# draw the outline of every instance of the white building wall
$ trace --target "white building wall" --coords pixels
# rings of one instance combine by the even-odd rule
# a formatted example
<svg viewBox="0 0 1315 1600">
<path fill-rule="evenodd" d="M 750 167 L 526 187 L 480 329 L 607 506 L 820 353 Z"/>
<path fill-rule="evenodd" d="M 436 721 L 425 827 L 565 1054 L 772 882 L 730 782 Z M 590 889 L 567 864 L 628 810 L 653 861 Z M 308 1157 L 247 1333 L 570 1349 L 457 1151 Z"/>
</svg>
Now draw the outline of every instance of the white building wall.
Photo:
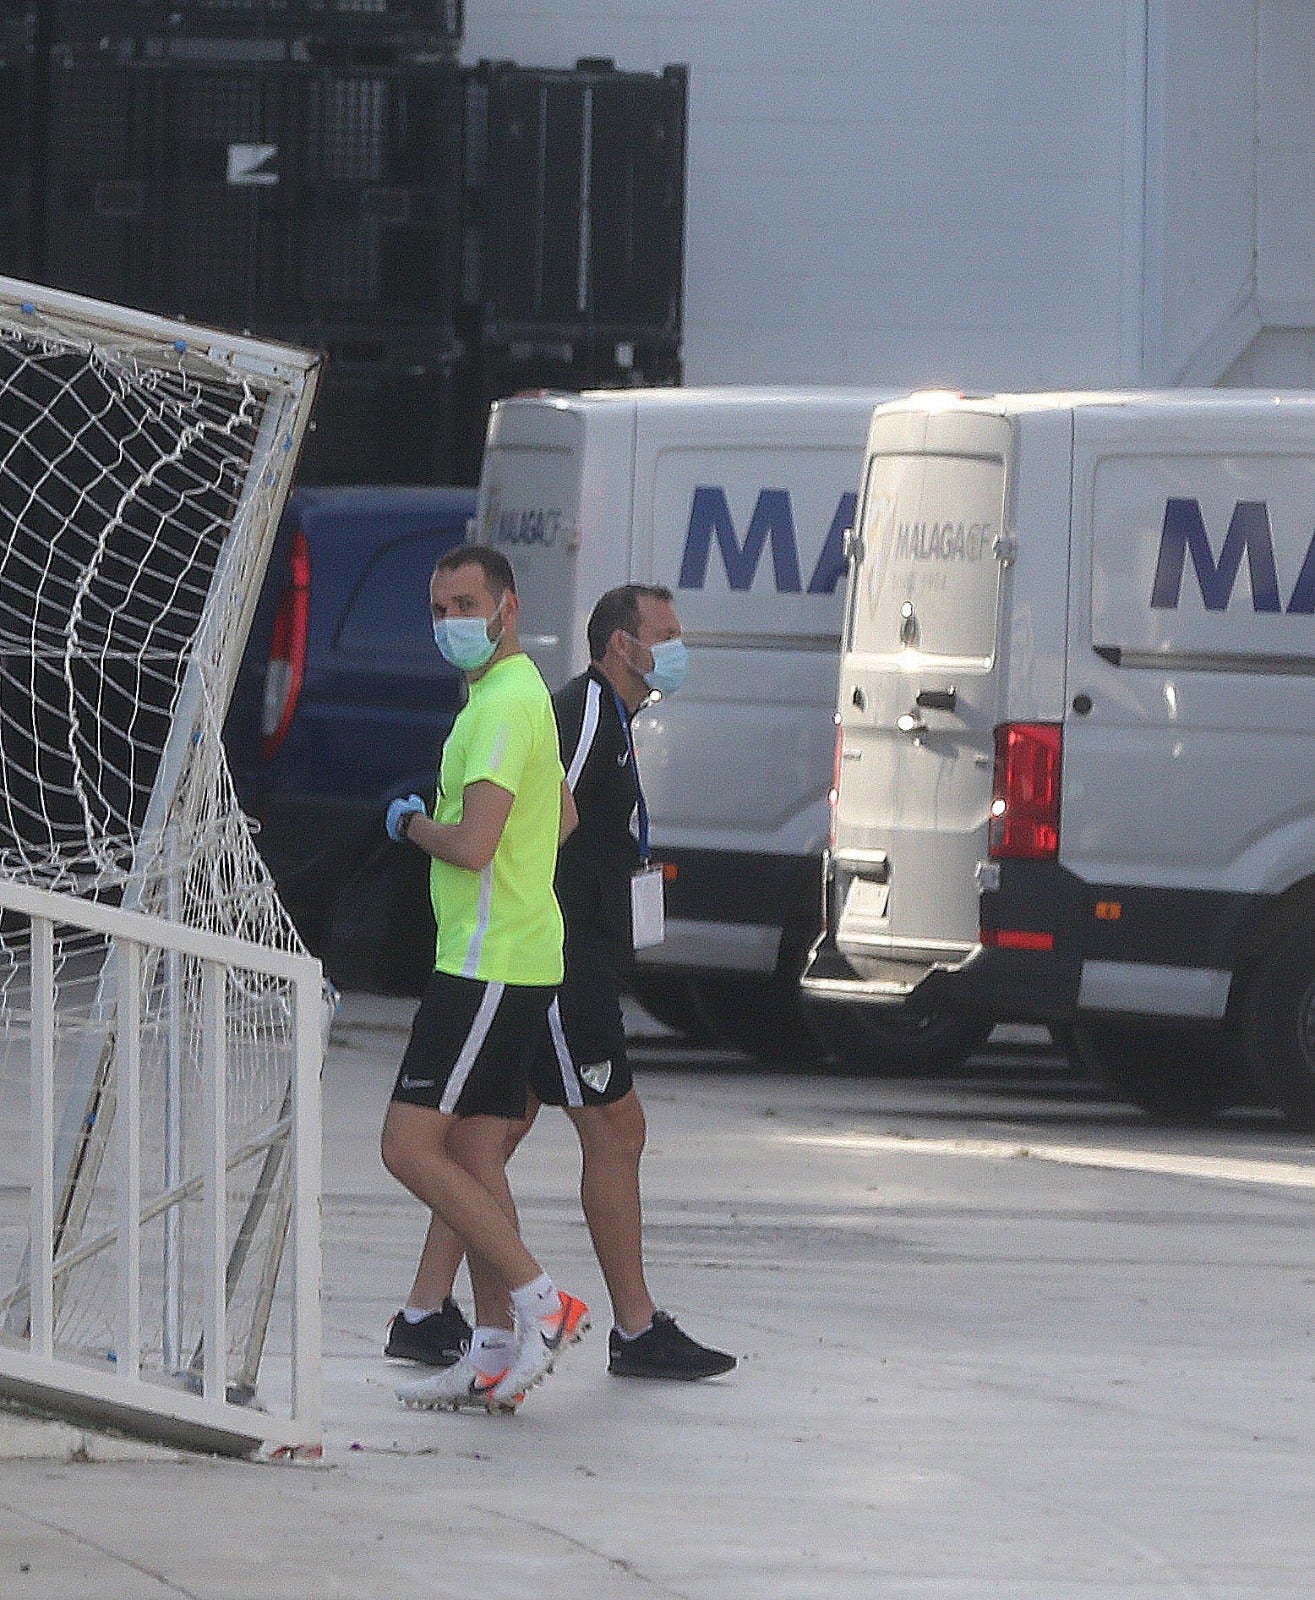
<svg viewBox="0 0 1315 1600">
<path fill-rule="evenodd" d="M 1258 293 L 1267 310 L 1267 320 L 1285 318 L 1309 325 L 1315 318 L 1315 250 L 1312 239 L 1312 220 L 1315 216 L 1315 74 L 1312 70 L 1312 41 L 1315 37 L 1315 10 L 1308 0 L 1268 0 L 1261 12 L 1258 42 L 1258 273 Z"/>
<path fill-rule="evenodd" d="M 1258 11 L 1256 72 L 1254 281 L 1246 320 L 1252 330 L 1250 342 L 1225 377 L 1229 383 L 1315 387 L 1315 49 L 1315 10 L 1308 0 L 1264 0 Z"/>
<path fill-rule="evenodd" d="M 1247 348 L 1258 330 L 1254 305 L 1255 265 L 1256 3 L 1248 0 L 1151 0 L 1148 10 L 1145 230 L 1145 376 L 1152 382 L 1210 384 Z"/>
<path fill-rule="evenodd" d="M 1307 242 L 1315 231 L 1315 32 L 1308 0 L 817 0 L 468 0 L 464 60 L 501 56 L 525 65 L 570 66 L 579 56 L 613 56 L 621 68 L 652 71 L 674 61 L 690 64 L 685 323 L 686 381 L 854 383 L 984 389 L 1161 382 L 1308 381 L 1315 275 Z"/>
</svg>

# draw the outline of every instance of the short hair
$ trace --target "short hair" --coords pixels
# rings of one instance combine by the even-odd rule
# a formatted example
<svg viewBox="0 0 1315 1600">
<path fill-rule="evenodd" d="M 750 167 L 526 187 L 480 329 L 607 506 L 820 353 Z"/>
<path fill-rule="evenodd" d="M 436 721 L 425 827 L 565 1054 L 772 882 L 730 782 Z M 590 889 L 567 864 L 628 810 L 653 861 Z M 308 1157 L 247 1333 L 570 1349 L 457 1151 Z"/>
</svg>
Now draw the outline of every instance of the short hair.
<svg viewBox="0 0 1315 1600">
<path fill-rule="evenodd" d="M 591 660 L 596 662 L 602 660 L 613 632 L 618 628 L 634 637 L 639 626 L 639 600 L 645 597 L 670 604 L 674 598 L 671 590 L 663 586 L 628 583 L 609 590 L 597 601 L 588 621 L 587 636 Z"/>
<path fill-rule="evenodd" d="M 505 592 L 516 592 L 515 576 L 510 564 L 502 553 L 491 546 L 473 543 L 458 545 L 447 551 L 436 561 L 433 572 L 452 572 L 470 563 L 481 567 L 491 593 L 500 599 Z"/>
</svg>

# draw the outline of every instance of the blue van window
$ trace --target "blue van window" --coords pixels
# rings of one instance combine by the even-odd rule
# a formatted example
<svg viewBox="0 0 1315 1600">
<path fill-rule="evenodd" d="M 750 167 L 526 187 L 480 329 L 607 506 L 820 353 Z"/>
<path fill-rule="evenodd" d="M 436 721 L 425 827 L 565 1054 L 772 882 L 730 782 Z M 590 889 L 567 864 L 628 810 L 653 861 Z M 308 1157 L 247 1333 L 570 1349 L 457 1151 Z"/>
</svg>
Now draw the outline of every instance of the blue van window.
<svg viewBox="0 0 1315 1600">
<path fill-rule="evenodd" d="M 347 608 L 338 632 L 337 646 L 340 650 L 433 663 L 437 658 L 428 601 L 428 582 L 438 556 L 454 542 L 450 529 L 396 539 L 373 555 Z"/>
</svg>

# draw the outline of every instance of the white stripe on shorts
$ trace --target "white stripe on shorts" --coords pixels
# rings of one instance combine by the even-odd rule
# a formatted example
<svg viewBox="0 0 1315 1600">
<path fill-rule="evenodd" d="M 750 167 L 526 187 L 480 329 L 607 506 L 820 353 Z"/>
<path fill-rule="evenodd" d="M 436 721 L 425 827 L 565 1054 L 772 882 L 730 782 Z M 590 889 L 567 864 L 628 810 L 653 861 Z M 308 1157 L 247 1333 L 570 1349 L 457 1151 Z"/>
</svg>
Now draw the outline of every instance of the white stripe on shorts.
<svg viewBox="0 0 1315 1600">
<path fill-rule="evenodd" d="M 554 996 L 547 1014 L 550 1034 L 557 1060 L 567 1106 L 574 1108 L 582 1107 L 584 1103 L 578 1077 L 565 1036 L 560 1014 L 558 997 Z"/>
<path fill-rule="evenodd" d="M 505 989 L 503 982 L 489 981 L 468 1033 L 445 1085 L 438 1109 L 445 1114 L 452 1114 L 490 1029 Z"/>
</svg>

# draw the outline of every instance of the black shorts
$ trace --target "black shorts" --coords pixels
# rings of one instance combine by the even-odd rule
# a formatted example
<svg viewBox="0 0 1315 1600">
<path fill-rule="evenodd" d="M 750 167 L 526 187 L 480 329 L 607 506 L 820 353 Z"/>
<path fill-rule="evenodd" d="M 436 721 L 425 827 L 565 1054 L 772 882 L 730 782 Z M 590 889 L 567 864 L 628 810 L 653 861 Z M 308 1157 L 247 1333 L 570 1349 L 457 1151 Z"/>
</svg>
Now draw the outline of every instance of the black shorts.
<svg viewBox="0 0 1315 1600">
<path fill-rule="evenodd" d="M 605 948 L 568 941 L 565 978 L 550 1008 L 530 1070 L 529 1085 L 542 1104 L 573 1108 L 614 1103 L 633 1088 L 621 1010 L 619 977 L 616 964 Z"/>
<path fill-rule="evenodd" d="M 546 1029 L 546 1011 L 555 993 L 551 987 L 511 985 L 433 972 L 416 1013 L 392 1095 L 393 1100 L 461 1116 L 488 1115 L 517 1120 L 525 1116 L 527 1083 L 531 1063 Z"/>
</svg>

